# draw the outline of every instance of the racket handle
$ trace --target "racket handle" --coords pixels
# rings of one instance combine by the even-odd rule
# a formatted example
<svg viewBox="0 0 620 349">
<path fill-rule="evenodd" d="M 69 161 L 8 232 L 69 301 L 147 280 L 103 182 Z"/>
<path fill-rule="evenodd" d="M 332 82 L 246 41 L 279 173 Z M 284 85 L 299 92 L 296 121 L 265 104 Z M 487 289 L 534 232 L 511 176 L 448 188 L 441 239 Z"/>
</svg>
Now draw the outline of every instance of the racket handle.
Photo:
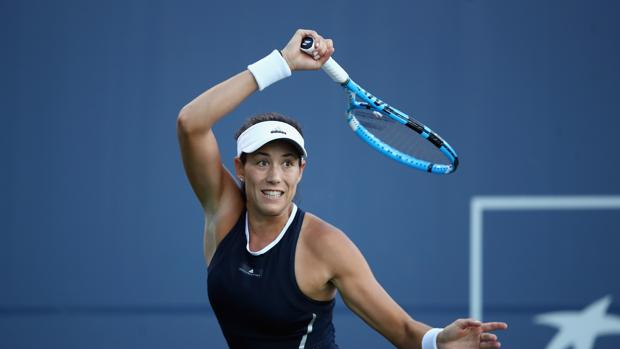
<svg viewBox="0 0 620 349">
<path fill-rule="evenodd" d="M 324 64 L 322 67 L 323 71 L 335 82 L 341 84 L 345 83 L 349 78 L 348 74 L 334 59 L 330 57 Z"/>
<path fill-rule="evenodd" d="M 323 71 L 335 82 L 341 84 L 345 83 L 349 78 L 348 74 L 331 56 L 322 66 Z M 312 37 L 304 37 L 301 44 L 300 50 L 313 57 L 314 47 L 314 41 Z"/>
</svg>

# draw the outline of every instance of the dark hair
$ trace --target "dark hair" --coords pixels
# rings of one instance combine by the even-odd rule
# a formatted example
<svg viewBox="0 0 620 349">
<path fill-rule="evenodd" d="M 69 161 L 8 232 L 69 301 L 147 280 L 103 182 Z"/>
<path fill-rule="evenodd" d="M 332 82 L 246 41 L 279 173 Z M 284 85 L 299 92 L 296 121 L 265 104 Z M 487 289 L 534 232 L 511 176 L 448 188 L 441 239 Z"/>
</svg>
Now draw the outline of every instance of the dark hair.
<svg viewBox="0 0 620 349">
<path fill-rule="evenodd" d="M 303 136 L 301 125 L 295 120 L 291 118 L 281 114 L 274 112 L 267 112 L 249 117 L 244 123 L 236 132 L 234 136 L 235 140 L 238 140 L 239 136 L 245 131 L 252 126 L 261 122 L 270 121 L 278 121 L 286 123 L 292 126 Z M 241 163 L 245 163 L 246 159 L 246 154 L 242 153 L 240 156 Z M 300 151 L 299 156 L 301 162 L 302 155 Z"/>
</svg>

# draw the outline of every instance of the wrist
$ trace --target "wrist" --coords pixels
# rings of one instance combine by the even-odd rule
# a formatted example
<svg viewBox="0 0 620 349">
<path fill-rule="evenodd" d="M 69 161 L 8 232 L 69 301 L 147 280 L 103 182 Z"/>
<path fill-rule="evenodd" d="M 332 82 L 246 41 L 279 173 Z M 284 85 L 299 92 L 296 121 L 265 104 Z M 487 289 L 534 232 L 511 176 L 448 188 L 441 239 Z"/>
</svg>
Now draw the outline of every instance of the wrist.
<svg viewBox="0 0 620 349">
<path fill-rule="evenodd" d="M 431 329 L 425 333 L 422 339 L 422 349 L 438 349 L 437 344 L 437 338 L 439 334 L 443 329 L 439 328 L 433 328 Z"/>
<path fill-rule="evenodd" d="M 289 67 L 289 68 L 291 71 L 291 72 L 295 70 L 295 69 L 292 63 L 291 65 L 292 60 L 288 57 L 287 52 L 283 49 L 284 50 L 279 50 L 279 52 Z"/>
<path fill-rule="evenodd" d="M 260 91 L 264 90 L 265 88 L 274 83 L 291 75 L 291 70 L 288 63 L 278 50 L 273 50 L 270 54 L 258 61 L 248 66 L 248 69 L 253 75 Z"/>
</svg>

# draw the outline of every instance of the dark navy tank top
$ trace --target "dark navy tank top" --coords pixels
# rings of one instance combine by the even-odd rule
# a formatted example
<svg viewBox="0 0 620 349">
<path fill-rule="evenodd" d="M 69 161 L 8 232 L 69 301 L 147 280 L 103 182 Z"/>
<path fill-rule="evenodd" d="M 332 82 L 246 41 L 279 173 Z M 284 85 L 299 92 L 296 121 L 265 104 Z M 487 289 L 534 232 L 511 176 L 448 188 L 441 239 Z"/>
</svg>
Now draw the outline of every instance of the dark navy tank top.
<svg viewBox="0 0 620 349">
<path fill-rule="evenodd" d="M 208 294 L 210 302 L 230 349 L 337 349 L 332 316 L 335 300 L 327 301 L 313 300 L 302 293 L 296 281 L 294 267 L 295 251 L 305 213 L 293 204 L 293 210 L 285 227 L 273 242 L 258 252 L 249 252 L 247 221 L 245 210 L 233 228 L 219 244 L 208 268 Z"/>
</svg>

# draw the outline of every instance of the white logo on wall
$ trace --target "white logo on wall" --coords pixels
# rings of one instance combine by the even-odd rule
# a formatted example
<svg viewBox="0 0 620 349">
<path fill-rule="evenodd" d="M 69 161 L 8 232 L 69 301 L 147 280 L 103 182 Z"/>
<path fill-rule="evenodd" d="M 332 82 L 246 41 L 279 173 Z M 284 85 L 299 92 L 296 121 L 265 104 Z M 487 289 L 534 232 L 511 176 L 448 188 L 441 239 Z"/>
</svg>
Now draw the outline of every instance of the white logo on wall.
<svg viewBox="0 0 620 349">
<path fill-rule="evenodd" d="M 597 337 L 611 335 L 620 335 L 620 316 L 606 313 L 612 301 L 611 294 L 594 302 L 581 311 L 560 311 L 547 313 L 538 315 L 534 318 L 534 322 L 538 324 L 552 326 L 558 328 L 558 332 L 547 346 L 546 349 L 594 349 L 594 344 Z"/>
</svg>

